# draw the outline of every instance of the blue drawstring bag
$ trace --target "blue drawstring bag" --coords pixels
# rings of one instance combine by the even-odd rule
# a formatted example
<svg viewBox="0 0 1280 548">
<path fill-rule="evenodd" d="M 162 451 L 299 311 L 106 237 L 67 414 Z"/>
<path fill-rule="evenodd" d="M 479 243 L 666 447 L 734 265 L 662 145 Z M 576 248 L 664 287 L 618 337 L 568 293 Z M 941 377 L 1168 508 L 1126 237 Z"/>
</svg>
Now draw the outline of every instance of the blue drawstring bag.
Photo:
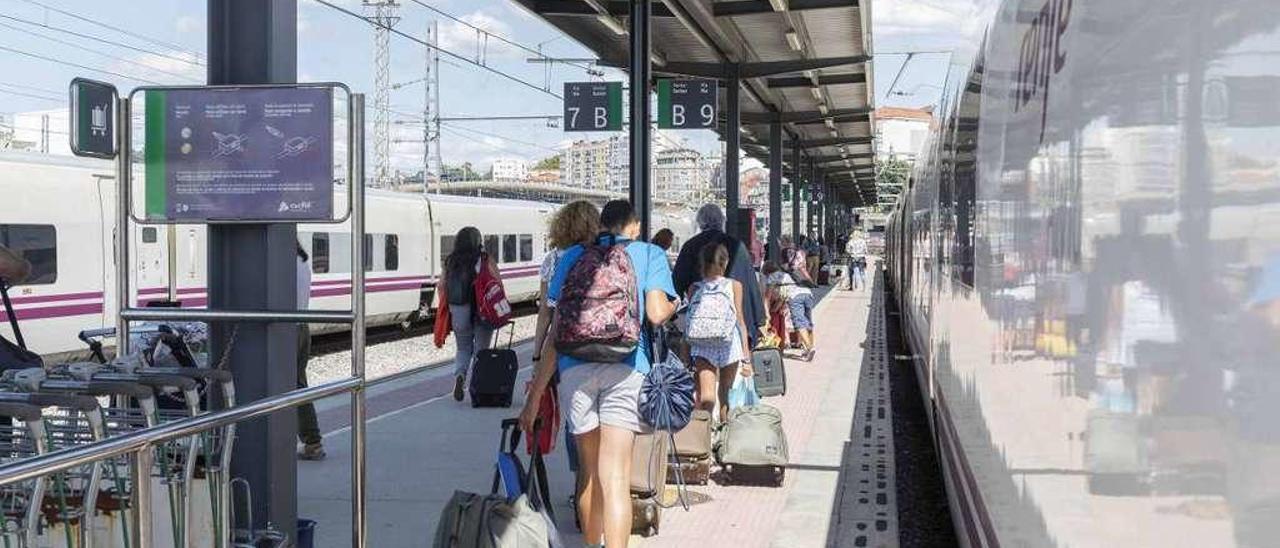
<svg viewBox="0 0 1280 548">
<path fill-rule="evenodd" d="M 640 396 L 640 414 L 644 421 L 655 430 L 663 430 L 673 433 L 682 429 L 690 422 L 694 406 L 694 381 L 688 370 L 675 353 L 670 351 L 666 342 L 666 328 L 661 328 L 653 338 L 655 342 L 653 350 L 654 362 L 644 381 Z"/>
<path fill-rule="evenodd" d="M 755 406 L 759 401 L 758 395 L 754 383 L 754 377 L 745 377 L 738 374 L 728 394 L 727 403 L 730 410 L 745 406 Z"/>
</svg>

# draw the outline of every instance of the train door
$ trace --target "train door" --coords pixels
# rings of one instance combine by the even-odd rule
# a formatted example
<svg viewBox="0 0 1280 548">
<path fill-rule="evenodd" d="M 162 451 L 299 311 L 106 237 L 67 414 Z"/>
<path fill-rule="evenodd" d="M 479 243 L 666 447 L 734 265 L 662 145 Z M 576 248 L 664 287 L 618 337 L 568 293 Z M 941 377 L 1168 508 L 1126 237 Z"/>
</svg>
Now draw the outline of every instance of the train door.
<svg viewBox="0 0 1280 548">
<path fill-rule="evenodd" d="M 138 305 L 144 306 L 149 303 L 167 300 L 177 295 L 171 295 L 168 273 L 171 269 L 169 246 L 174 237 L 172 225 L 146 226 L 133 225 L 131 231 L 131 252 L 133 263 L 131 284 L 136 290 Z"/>
<path fill-rule="evenodd" d="M 103 290 L 103 302 L 101 326 L 106 327 L 116 326 L 115 319 L 118 313 L 117 298 L 117 290 L 115 282 L 115 245 L 116 229 L 115 225 L 116 183 L 114 177 L 97 177 L 96 181 L 99 206 L 98 222 L 100 227 L 99 234 L 102 257 L 100 272 L 95 273 Z"/>
</svg>

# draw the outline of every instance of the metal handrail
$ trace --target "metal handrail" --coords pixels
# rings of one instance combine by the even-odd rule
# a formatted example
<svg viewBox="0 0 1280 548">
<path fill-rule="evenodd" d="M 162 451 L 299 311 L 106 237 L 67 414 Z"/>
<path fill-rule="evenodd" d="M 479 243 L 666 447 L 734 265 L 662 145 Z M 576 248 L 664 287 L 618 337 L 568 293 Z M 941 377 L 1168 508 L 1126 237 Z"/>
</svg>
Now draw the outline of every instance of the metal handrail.
<svg viewBox="0 0 1280 548">
<path fill-rule="evenodd" d="M 354 323 L 355 317 L 354 312 L 347 310 L 285 310 L 281 311 L 263 310 L 220 310 L 161 308 L 130 308 L 119 311 L 121 318 L 131 321 L 180 321 L 203 322 L 247 322 L 270 323 L 315 323 L 348 324 Z"/>
<path fill-rule="evenodd" d="M 138 430 L 131 433 L 84 445 L 72 447 L 0 467 L 0 486 L 63 471 L 97 461 L 147 450 L 155 444 L 193 435 L 328 397 L 361 389 L 365 383 L 362 378 L 350 377 L 345 379 L 307 388 L 292 391 L 231 409 L 201 415 Z"/>
</svg>

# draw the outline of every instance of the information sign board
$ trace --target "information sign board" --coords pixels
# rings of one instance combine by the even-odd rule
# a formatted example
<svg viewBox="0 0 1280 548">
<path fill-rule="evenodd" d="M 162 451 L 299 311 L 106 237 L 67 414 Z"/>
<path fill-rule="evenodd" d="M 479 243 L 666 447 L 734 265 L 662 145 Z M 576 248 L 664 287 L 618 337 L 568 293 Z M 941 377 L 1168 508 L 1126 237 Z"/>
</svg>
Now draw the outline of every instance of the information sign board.
<svg viewBox="0 0 1280 548">
<path fill-rule="evenodd" d="M 74 78 L 70 85 L 70 110 L 71 114 L 70 143 L 72 154 L 97 158 L 114 158 L 117 153 L 115 129 L 115 111 L 118 94 L 114 85 L 108 83 L 81 78 Z"/>
<path fill-rule="evenodd" d="M 622 129 L 623 110 L 622 105 L 622 82 L 565 82 L 564 87 L 564 131 L 618 131 Z"/>
<path fill-rule="evenodd" d="M 658 127 L 664 129 L 715 129 L 717 122 L 716 114 L 718 85 L 715 80 L 701 79 L 664 79 L 658 81 Z"/>
<path fill-rule="evenodd" d="M 145 166 L 145 215 L 148 220 L 194 221 L 277 221 L 330 220 L 333 213 L 334 120 L 332 87 L 249 87 L 245 88 L 181 88 L 145 90 L 144 148 Z"/>
</svg>

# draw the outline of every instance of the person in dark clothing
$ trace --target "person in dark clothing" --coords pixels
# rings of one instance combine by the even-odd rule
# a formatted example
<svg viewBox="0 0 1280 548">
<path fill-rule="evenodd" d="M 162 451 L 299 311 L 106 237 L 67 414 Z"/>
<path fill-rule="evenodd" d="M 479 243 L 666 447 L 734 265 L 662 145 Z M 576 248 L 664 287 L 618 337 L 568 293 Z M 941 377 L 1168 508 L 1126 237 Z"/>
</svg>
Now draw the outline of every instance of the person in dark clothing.
<svg viewBox="0 0 1280 548">
<path fill-rule="evenodd" d="M 493 330 L 478 320 L 473 286 L 479 267 L 485 267 L 497 272 L 492 256 L 486 253 L 482 246 L 482 236 L 477 228 L 469 226 L 460 230 L 455 237 L 454 249 L 445 260 L 444 274 L 438 283 L 437 291 L 443 291 L 447 297 L 457 349 L 455 357 L 455 380 L 453 396 L 456 401 L 463 401 L 465 394 L 466 379 L 477 352 L 488 349 L 491 345 Z M 484 264 L 479 264 L 483 256 Z"/>
<path fill-rule="evenodd" d="M 702 248 L 714 241 L 722 243 L 730 252 L 730 261 L 727 269 L 728 277 L 741 283 L 744 289 L 743 302 L 743 312 L 750 344 L 754 347 L 759 338 L 761 330 L 767 326 L 768 318 L 764 309 L 764 304 L 756 273 L 753 269 L 749 250 L 741 241 L 725 233 L 725 216 L 723 210 L 715 204 L 706 204 L 697 211 L 696 221 L 701 232 L 683 243 L 673 271 L 675 290 L 682 295 L 686 294 L 689 287 L 703 278 L 699 264 L 699 255 Z"/>
<path fill-rule="evenodd" d="M 298 435 L 303 447 L 298 454 L 298 459 L 312 461 L 323 460 L 326 455 L 315 408 L 313 403 L 307 403 L 297 407 Z M 300 311 L 309 309 L 312 274 L 312 265 L 309 255 L 299 242 L 296 248 L 297 264 L 296 278 L 297 282 L 297 307 Z M 297 376 L 297 388 L 308 388 L 307 371 L 311 350 L 311 338 L 308 324 L 303 323 L 298 326 Z"/>
</svg>

